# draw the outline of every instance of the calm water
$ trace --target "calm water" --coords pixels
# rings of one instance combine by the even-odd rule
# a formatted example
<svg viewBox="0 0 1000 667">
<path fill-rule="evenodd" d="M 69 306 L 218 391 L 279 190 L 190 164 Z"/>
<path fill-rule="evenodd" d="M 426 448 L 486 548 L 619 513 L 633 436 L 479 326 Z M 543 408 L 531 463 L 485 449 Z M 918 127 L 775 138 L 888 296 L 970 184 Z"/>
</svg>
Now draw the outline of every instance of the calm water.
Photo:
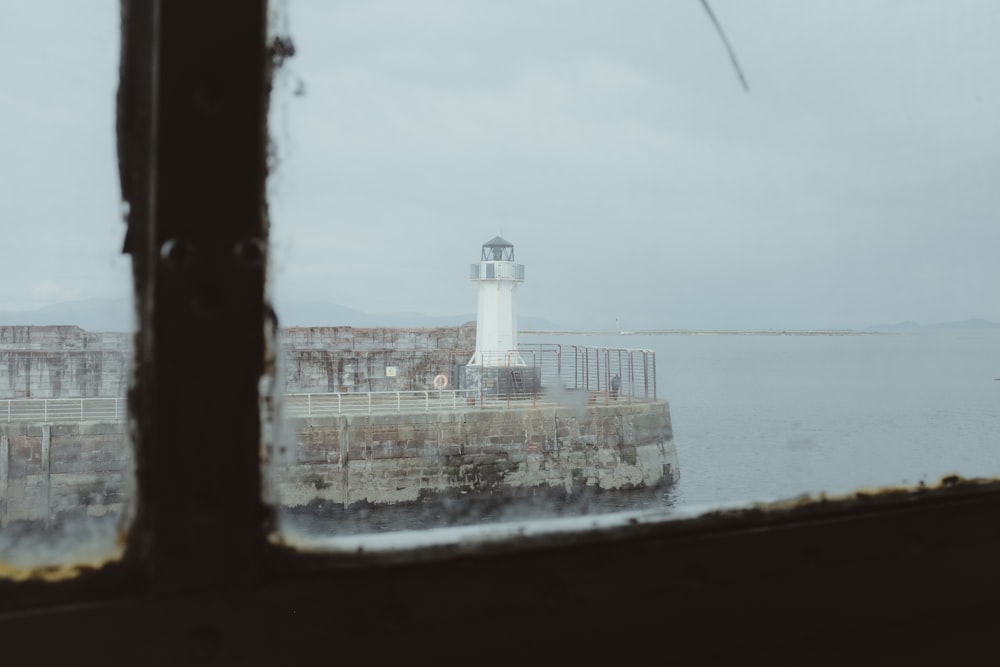
<svg viewBox="0 0 1000 667">
<path fill-rule="evenodd" d="M 659 395 L 669 400 L 682 477 L 672 499 L 677 507 L 787 498 L 807 493 L 842 493 L 865 487 L 935 482 L 952 472 L 969 477 L 1000 475 L 1000 379 L 1000 329 L 980 330 L 918 330 L 914 333 L 886 335 L 684 335 L 587 337 L 582 344 L 653 349 L 656 353 Z"/>
<path fill-rule="evenodd" d="M 657 353 L 658 395 L 670 402 L 682 480 L 670 490 L 653 493 L 615 492 L 582 498 L 572 504 L 529 501 L 509 503 L 452 504 L 383 509 L 344 515 L 339 509 L 289 516 L 286 526 L 323 533 L 379 532 L 542 516 L 578 514 L 661 506 L 693 510 L 824 493 L 837 494 L 864 488 L 935 482 L 949 474 L 976 477 L 1000 475 L 1000 370 L 1000 330 L 920 330 L 916 333 L 869 335 L 670 334 L 666 335 L 523 335 L 520 342 L 652 349 Z"/>
</svg>

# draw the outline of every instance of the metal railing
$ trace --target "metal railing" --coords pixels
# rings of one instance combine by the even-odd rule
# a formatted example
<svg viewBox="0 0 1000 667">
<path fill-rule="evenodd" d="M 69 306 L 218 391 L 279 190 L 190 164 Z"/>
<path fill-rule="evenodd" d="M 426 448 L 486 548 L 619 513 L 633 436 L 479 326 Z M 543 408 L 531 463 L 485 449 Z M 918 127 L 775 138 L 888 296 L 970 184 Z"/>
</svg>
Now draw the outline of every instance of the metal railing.
<svg viewBox="0 0 1000 667">
<path fill-rule="evenodd" d="M 474 402 L 476 392 L 469 390 L 425 390 L 420 391 L 348 392 L 326 393 L 302 393 L 286 394 L 283 398 L 282 410 L 284 415 L 290 417 L 308 417 L 346 414 L 400 412 L 430 412 L 451 411 L 468 407 L 470 400 Z"/>
<path fill-rule="evenodd" d="M 523 282 L 525 278 L 525 271 L 524 264 L 515 264 L 505 261 L 484 261 L 480 263 L 471 264 L 470 269 L 470 279 L 475 280 L 484 280 L 505 279 Z"/>
<path fill-rule="evenodd" d="M 630 402 L 657 401 L 655 352 L 647 349 L 599 348 L 573 345 L 540 344 L 521 346 L 515 351 L 478 354 L 480 363 L 465 367 L 466 382 L 463 388 L 477 390 L 480 400 L 544 400 L 577 403 L 580 394 L 586 394 L 590 403 L 623 400 Z"/>
<path fill-rule="evenodd" d="M 643 349 L 596 348 L 577 346 L 570 346 L 572 350 L 573 376 L 573 386 L 633 400 L 657 400 L 655 351 Z M 568 374 L 568 368 L 562 373 L 565 378 Z"/>
<path fill-rule="evenodd" d="M 68 399 L 8 399 L 0 400 L 0 421 L 11 422 L 48 422 L 123 421 L 127 415 L 126 398 L 70 398 Z"/>
<path fill-rule="evenodd" d="M 451 411 L 473 407 L 486 408 L 500 404 L 530 406 L 576 404 L 580 402 L 607 404 L 620 400 L 631 402 L 657 400 L 655 354 L 652 350 L 601 348 L 540 344 L 522 346 L 518 350 L 496 356 L 482 355 L 493 365 L 465 366 L 467 380 L 460 388 L 436 390 L 312 393 L 291 393 L 282 398 L 284 415 L 302 417 L 363 413 Z M 126 398 L 73 398 L 69 399 L 0 399 L 0 422 L 44 422 L 123 421 L 127 415 Z"/>
</svg>

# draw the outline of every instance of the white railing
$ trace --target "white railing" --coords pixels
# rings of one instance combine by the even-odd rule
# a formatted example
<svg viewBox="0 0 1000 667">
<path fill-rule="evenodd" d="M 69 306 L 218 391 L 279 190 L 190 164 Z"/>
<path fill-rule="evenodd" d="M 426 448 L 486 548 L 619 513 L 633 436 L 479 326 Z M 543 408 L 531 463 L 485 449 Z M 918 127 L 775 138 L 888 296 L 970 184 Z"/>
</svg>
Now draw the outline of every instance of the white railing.
<svg viewBox="0 0 1000 667">
<path fill-rule="evenodd" d="M 281 411 L 288 417 L 315 417 L 329 415 L 399 412 L 445 412 L 504 403 L 509 407 L 516 405 L 537 407 L 541 405 L 559 405 L 566 399 L 553 396 L 545 387 L 558 387 L 562 393 L 570 389 L 603 396 L 605 405 L 620 398 L 627 401 L 656 400 L 656 357 L 650 350 L 616 350 L 570 347 L 565 351 L 556 345 L 553 349 L 523 349 L 508 353 L 507 361 L 517 356 L 519 362 L 516 368 L 494 368 L 494 380 L 503 385 L 495 388 L 485 386 L 489 379 L 484 372 L 476 386 L 464 389 L 434 389 L 410 391 L 388 391 L 285 394 Z M 20 398 L 0 400 L 0 422 L 120 422 L 128 416 L 128 406 L 125 398 Z M 504 382 L 498 373 L 514 369 L 533 379 L 525 385 L 517 382 Z"/>
<path fill-rule="evenodd" d="M 470 278 L 473 280 L 491 280 L 498 279 L 511 280 L 523 282 L 525 278 L 524 264 L 516 264 L 506 261 L 484 261 L 480 263 L 470 265 Z"/>
<path fill-rule="evenodd" d="M 344 414 L 402 412 L 434 412 L 453 411 L 478 405 L 481 401 L 478 390 L 425 390 L 416 391 L 355 392 L 327 393 L 298 393 L 285 395 L 283 401 L 283 414 L 288 417 L 304 417 L 337 415 Z"/>
<path fill-rule="evenodd" d="M 68 399 L 10 399 L 0 400 L 0 421 L 11 422 L 48 422 L 123 421 L 127 414 L 126 398 L 70 398 Z"/>
<path fill-rule="evenodd" d="M 478 389 L 461 390 L 441 390 L 338 393 L 301 393 L 285 395 L 283 403 L 283 415 L 290 417 L 304 417 L 367 413 L 442 412 L 483 406 L 484 399 Z M 0 399 L 0 422 L 33 422 L 38 423 L 99 421 L 104 422 L 124 421 L 127 415 L 126 398 L 79 398 L 75 399 Z M 492 403 L 497 401 L 496 397 L 486 397 L 485 402 Z"/>
</svg>

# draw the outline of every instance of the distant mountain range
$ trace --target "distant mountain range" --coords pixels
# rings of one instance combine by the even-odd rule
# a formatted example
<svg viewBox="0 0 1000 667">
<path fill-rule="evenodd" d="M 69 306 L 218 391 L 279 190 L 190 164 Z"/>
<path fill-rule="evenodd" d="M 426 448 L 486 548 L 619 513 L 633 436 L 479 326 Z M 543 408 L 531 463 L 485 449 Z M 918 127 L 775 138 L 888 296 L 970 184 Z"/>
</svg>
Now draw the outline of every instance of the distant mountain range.
<svg viewBox="0 0 1000 667">
<path fill-rule="evenodd" d="M 134 330 L 132 304 L 131 299 L 89 299 L 85 300 L 59 303 L 32 310 L 18 311 L 0 311 L 0 326 L 25 326 L 74 325 L 91 332 L 112 332 L 119 331 L 126 332 Z"/>
<path fill-rule="evenodd" d="M 436 316 L 413 312 L 403 312 L 374 314 L 326 301 L 280 301 L 275 304 L 279 325 L 283 327 L 344 326 L 365 327 L 420 328 L 446 326 L 456 326 L 476 320 L 476 313 Z"/>
<path fill-rule="evenodd" d="M 281 301 L 276 304 L 279 325 L 283 327 L 336 326 L 408 328 L 423 328 L 462 325 L 476 320 L 476 313 L 464 313 L 452 315 L 428 315 L 412 312 L 374 314 L 326 301 Z M 131 299 L 91 299 L 60 303 L 33 310 L 21 311 L 0 311 L 0 326 L 33 325 L 75 325 L 92 332 L 133 331 L 132 304 Z M 963 320 L 922 325 L 914 321 L 904 321 L 892 324 L 869 325 L 868 330 L 985 329 L 1000 329 L 1000 323 L 981 319 Z M 519 320 L 519 329 L 543 331 L 566 328 L 540 317 L 521 316 Z"/>
<path fill-rule="evenodd" d="M 913 321 L 905 321 L 893 324 L 881 324 L 868 327 L 869 329 L 888 330 L 929 329 L 1000 329 L 1000 323 L 994 322 L 979 318 L 923 325 Z"/>
<path fill-rule="evenodd" d="M 281 327 L 337 326 L 407 328 L 424 328 L 461 325 L 476 320 L 476 313 L 435 316 L 412 312 L 374 314 L 324 301 L 281 301 L 276 306 L 279 323 Z M 129 331 L 133 330 L 132 301 L 127 299 L 92 299 L 79 301 L 60 303 L 33 310 L 0 312 L 0 326 L 15 326 L 74 325 L 93 332 Z M 537 329 L 553 329 L 557 326 L 544 318 L 520 317 L 519 326 Z"/>
</svg>

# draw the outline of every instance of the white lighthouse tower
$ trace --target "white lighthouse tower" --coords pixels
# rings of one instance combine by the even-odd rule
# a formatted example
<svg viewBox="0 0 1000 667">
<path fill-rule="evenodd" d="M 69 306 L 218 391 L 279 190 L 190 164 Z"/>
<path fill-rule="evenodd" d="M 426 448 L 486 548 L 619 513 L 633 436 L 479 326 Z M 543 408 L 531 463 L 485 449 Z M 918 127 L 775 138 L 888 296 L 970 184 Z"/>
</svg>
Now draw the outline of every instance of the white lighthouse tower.
<svg viewBox="0 0 1000 667">
<path fill-rule="evenodd" d="M 490 367 L 508 367 L 525 365 L 517 351 L 517 315 L 515 297 L 517 285 L 524 281 L 524 264 L 515 264 L 512 244 L 498 236 L 483 244 L 480 262 L 471 265 L 470 278 L 477 283 L 478 293 L 476 348 L 467 366 Z"/>
</svg>

